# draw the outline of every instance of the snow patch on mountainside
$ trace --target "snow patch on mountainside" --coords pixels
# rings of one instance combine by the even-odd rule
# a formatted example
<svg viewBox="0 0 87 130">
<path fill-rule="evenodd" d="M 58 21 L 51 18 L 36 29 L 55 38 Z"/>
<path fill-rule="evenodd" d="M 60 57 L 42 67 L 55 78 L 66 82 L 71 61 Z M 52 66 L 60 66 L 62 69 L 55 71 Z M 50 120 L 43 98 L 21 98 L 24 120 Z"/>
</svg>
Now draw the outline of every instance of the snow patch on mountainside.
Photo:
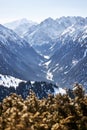
<svg viewBox="0 0 87 130">
<path fill-rule="evenodd" d="M 11 77 L 13 76 L 5 75 L 0 74 L 0 85 L 2 85 L 6 87 L 15 87 L 16 88 L 19 84 L 19 83 L 23 81 L 24 82 L 26 82 L 17 78 Z"/>
<path fill-rule="evenodd" d="M 74 25 L 71 26 L 64 30 L 65 31 L 61 34 L 63 35 L 69 33 L 74 33 L 75 32 L 75 28 L 72 26 Z"/>
<path fill-rule="evenodd" d="M 36 81 L 31 81 L 31 84 L 34 84 L 35 82 Z"/>
<path fill-rule="evenodd" d="M 52 71 L 51 73 L 49 69 L 47 72 L 47 75 L 46 76 L 47 80 L 53 81 L 53 76 Z"/>
<path fill-rule="evenodd" d="M 48 70 L 49 65 L 51 62 L 51 60 L 48 61 L 44 63 L 46 69 L 47 68 Z"/>
<path fill-rule="evenodd" d="M 74 66 L 78 63 L 78 60 L 72 60 L 73 67 Z"/>
<path fill-rule="evenodd" d="M 51 57 L 44 55 L 45 60 L 46 59 L 49 59 Z"/>
<path fill-rule="evenodd" d="M 54 86 L 54 95 L 59 94 L 59 93 L 63 95 L 64 94 L 66 94 L 66 90 L 63 89 L 59 87 L 60 88 L 55 88 Z"/>
<path fill-rule="evenodd" d="M 84 53 L 84 56 L 82 57 L 86 57 L 87 55 L 87 48 Z"/>
</svg>

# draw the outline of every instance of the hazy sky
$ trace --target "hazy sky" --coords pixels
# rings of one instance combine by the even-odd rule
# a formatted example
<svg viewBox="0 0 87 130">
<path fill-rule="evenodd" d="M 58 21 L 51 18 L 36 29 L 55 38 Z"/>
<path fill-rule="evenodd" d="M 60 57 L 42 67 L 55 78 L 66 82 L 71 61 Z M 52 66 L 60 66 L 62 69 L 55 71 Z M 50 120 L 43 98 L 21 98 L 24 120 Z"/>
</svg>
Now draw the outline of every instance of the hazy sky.
<svg viewBox="0 0 87 130">
<path fill-rule="evenodd" d="M 80 16 L 87 17 L 87 0 L 0 0 L 0 23 L 6 23 L 6 22 L 22 18 L 28 18 L 30 20 L 34 21 L 39 22 L 43 20 L 48 17 L 51 17 L 55 19 L 56 18 L 63 16 Z"/>
</svg>

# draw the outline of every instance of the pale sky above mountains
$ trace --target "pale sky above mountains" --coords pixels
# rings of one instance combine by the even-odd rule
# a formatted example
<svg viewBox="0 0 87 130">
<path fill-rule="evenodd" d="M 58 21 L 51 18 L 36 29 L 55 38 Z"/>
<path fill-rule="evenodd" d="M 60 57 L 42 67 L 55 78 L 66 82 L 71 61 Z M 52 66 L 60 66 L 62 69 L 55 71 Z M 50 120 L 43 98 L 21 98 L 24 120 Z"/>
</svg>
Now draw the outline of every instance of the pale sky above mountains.
<svg viewBox="0 0 87 130">
<path fill-rule="evenodd" d="M 80 16 L 87 17 L 87 0 L 0 0 L 0 23 L 4 23 L 12 21 L 18 19 L 26 18 L 33 21 L 38 22 L 39 22 L 49 17 L 51 17 L 55 19 L 60 17 L 63 16 Z"/>
</svg>

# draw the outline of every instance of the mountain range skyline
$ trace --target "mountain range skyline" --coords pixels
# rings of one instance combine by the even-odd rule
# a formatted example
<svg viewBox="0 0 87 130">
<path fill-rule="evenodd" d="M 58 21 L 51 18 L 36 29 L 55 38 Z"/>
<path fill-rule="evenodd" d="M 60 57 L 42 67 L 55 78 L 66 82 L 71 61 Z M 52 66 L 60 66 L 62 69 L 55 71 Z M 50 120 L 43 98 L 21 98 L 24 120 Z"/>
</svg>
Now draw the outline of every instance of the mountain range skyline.
<svg viewBox="0 0 87 130">
<path fill-rule="evenodd" d="M 23 24 L 23 22 L 26 23 L 24 22 L 30 23 L 39 24 L 44 21 L 48 19 L 52 19 L 55 20 L 63 18 L 67 18 L 72 17 L 70 18 L 76 17 L 80 17 L 85 19 L 86 17 L 87 19 L 87 16 L 75 15 L 77 16 L 68 15 L 67 16 L 63 16 L 52 18 L 54 17 L 47 17 L 39 21 L 37 21 L 33 20 L 28 17 L 24 17 L 13 19 L 12 19 L 5 21 L 4 22 L 0 21 L 0 24 L 4 25 L 7 24 L 15 23 L 16 22 L 20 24 L 21 20 Z"/>
<path fill-rule="evenodd" d="M 7 0 L 0 0 L 0 23 L 5 23 L 10 21 L 14 21 L 14 20 L 23 18 L 25 17 L 34 21 L 39 22 L 40 22 L 49 17 L 51 17 L 55 19 L 56 18 L 58 18 L 62 16 L 79 16 L 86 17 L 87 7 L 86 9 L 87 1 L 85 0 L 70 0 L 72 1 L 68 0 L 67 1 L 63 0 L 50 0 L 52 1 L 48 0 L 40 1 L 41 0 L 34 1 L 36 0 L 21 0 L 23 1 L 19 0 L 19 1 L 17 0 L 13 1 L 9 0 L 5 1 Z"/>
<path fill-rule="evenodd" d="M 47 17 L 41 20 L 42 21 L 37 21 L 30 19 L 28 18 L 30 17 L 24 17 L 16 19 L 11 19 L 10 21 L 4 22 L 0 22 L 0 24 L 5 25 L 6 24 L 10 24 L 14 22 L 15 24 L 15 22 L 19 22 L 20 25 L 21 20 L 23 24 L 23 22 L 26 23 L 24 22 L 30 23 L 39 24 L 44 21 L 48 19 L 53 19 L 54 20 L 64 18 L 68 18 L 72 17 L 70 18 L 77 17 L 87 18 L 87 16 L 79 16 L 81 15 L 73 16 L 69 15 L 67 16 L 62 16 L 54 18 L 52 17 Z"/>
</svg>

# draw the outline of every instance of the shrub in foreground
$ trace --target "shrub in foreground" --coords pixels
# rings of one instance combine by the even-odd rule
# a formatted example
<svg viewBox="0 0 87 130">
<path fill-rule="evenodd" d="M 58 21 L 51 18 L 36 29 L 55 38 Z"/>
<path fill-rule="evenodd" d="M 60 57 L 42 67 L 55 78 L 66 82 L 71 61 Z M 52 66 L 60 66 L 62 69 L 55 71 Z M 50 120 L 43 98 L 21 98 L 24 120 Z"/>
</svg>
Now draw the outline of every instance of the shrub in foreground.
<svg viewBox="0 0 87 130">
<path fill-rule="evenodd" d="M 68 94 L 64 95 L 58 94 L 54 96 L 52 95 L 48 95 L 48 98 L 38 99 L 35 94 L 31 91 L 28 97 L 24 100 L 21 96 L 17 95 L 14 93 L 4 99 L 0 105 L 0 130 L 87 130 L 87 97 L 84 93 L 83 89 L 81 85 L 76 84 L 74 87 L 73 92 L 75 96 L 74 100 L 70 98 Z"/>
</svg>

